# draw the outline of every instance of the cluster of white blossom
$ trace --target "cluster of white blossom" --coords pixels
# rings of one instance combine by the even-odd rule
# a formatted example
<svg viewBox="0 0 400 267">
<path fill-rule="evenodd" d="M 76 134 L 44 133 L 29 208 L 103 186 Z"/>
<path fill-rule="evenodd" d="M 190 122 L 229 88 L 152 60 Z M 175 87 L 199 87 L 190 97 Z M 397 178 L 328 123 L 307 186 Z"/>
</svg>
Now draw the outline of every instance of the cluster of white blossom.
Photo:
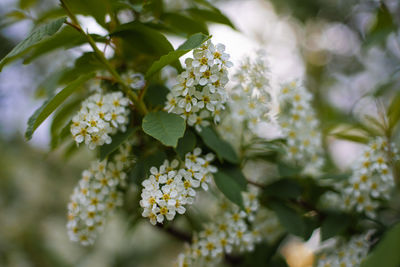
<svg viewBox="0 0 400 267">
<path fill-rule="evenodd" d="M 194 126 L 200 132 L 201 126 L 205 126 L 209 125 L 209 117 L 213 118 L 215 123 L 220 122 L 220 113 L 225 108 L 225 104 L 228 96 L 225 90 L 225 86 L 229 81 L 227 69 L 233 64 L 228 60 L 230 56 L 225 51 L 225 46 L 222 44 L 215 45 L 209 40 L 199 48 L 193 50 L 193 58 L 188 58 L 185 60 L 186 70 L 177 76 L 177 85 L 172 87 L 171 91 L 167 96 L 167 101 L 165 106 L 165 110 L 181 115 L 185 119 L 190 126 Z"/>
<path fill-rule="evenodd" d="M 129 102 L 128 98 L 124 97 L 122 92 L 107 93 L 109 94 L 96 93 L 88 98 L 83 102 L 79 111 L 72 119 L 71 130 L 73 137 L 77 144 L 84 142 L 91 150 L 98 146 L 111 143 L 112 140 L 110 135 L 114 134 L 119 130 L 124 131 L 126 130 L 126 126 L 129 120 L 129 107 L 128 109 Z"/>
<path fill-rule="evenodd" d="M 293 82 L 283 85 L 278 95 L 278 100 L 281 108 L 281 110 L 278 116 L 278 121 L 283 134 L 287 140 L 287 146 L 286 157 L 288 161 L 295 162 L 304 167 L 304 172 L 316 172 L 321 168 L 324 163 L 321 136 L 318 126 L 319 123 L 311 106 L 312 94 L 308 92 L 304 86 L 298 82 L 294 81 Z"/>
<path fill-rule="evenodd" d="M 243 193 L 244 205 L 245 209 L 241 210 L 238 206 L 226 201 L 222 201 L 219 206 L 218 215 L 215 216 L 216 219 L 209 223 L 204 225 L 204 230 L 194 236 L 191 245 L 186 248 L 184 253 L 179 254 L 177 264 L 179 267 L 188 266 L 212 266 L 216 265 L 222 260 L 225 253 L 229 254 L 234 251 L 239 252 L 252 251 L 257 243 L 261 242 L 264 236 L 274 235 L 280 232 L 279 224 L 275 216 L 272 212 L 260 207 L 257 197 L 259 192 L 254 188 L 249 188 L 249 191 Z M 260 210 L 262 214 L 259 217 Z"/>
<path fill-rule="evenodd" d="M 125 73 L 121 75 L 121 77 L 125 84 L 126 84 L 131 88 L 135 90 L 139 90 L 143 88 L 144 87 L 146 83 L 143 74 L 139 73 L 136 73 L 131 70 L 130 70 Z"/>
<path fill-rule="evenodd" d="M 269 82 L 269 69 L 267 65 L 262 51 L 259 51 L 255 60 L 251 61 L 250 57 L 246 57 L 239 67 L 237 72 L 234 74 L 233 79 L 236 82 L 231 92 L 231 98 L 228 103 L 233 117 L 241 122 L 245 121 L 250 130 L 254 131 L 259 123 L 262 121 L 267 122 L 271 120 L 271 102 L 272 104 L 271 88 Z"/>
<path fill-rule="evenodd" d="M 349 180 L 347 181 L 338 188 L 343 194 L 343 199 L 341 202 L 346 210 L 354 209 L 359 212 L 363 212 L 372 217 L 376 216 L 375 212 L 379 202 L 377 199 L 389 199 L 391 190 L 395 186 L 392 171 L 393 161 L 399 160 L 398 150 L 393 143 L 390 145 L 386 139 L 379 137 L 369 143 L 353 166 L 353 173 Z"/>
<path fill-rule="evenodd" d="M 88 170 L 83 171 L 81 179 L 78 184 L 74 189 L 68 208 L 68 220 L 67 227 L 70 240 L 86 246 L 93 244 L 98 234 L 103 228 L 106 219 L 117 207 L 122 205 L 122 193 L 118 191 L 118 187 L 125 186 L 126 170 L 132 165 L 131 154 L 131 145 L 128 143 L 121 146 L 119 152 L 115 155 L 111 161 L 104 160 L 100 162 L 93 162 Z"/>
<path fill-rule="evenodd" d="M 193 203 L 196 195 L 196 188 L 201 187 L 205 190 L 208 190 L 208 185 L 211 181 L 213 173 L 217 171 L 216 167 L 210 164 L 214 159 L 214 154 L 210 153 L 202 157 L 200 148 L 195 148 L 192 153 L 186 153 L 185 158 L 184 166 L 180 168 L 179 161 L 175 159 L 170 162 L 167 159 L 158 169 L 155 167 L 150 167 L 151 176 L 142 183 L 143 187 L 140 204 L 143 209 L 142 217 L 149 217 L 150 221 L 154 226 L 157 222 L 162 223 L 164 219 L 171 220 L 175 217 L 176 213 L 184 214 L 186 210 L 184 206 Z"/>
<path fill-rule="evenodd" d="M 334 267 L 338 266 L 343 267 L 356 267 L 360 266 L 363 260 L 366 256 L 368 252 L 369 247 L 368 238 L 368 234 L 366 235 L 361 235 L 352 237 L 350 241 L 346 243 L 342 243 L 337 246 L 335 250 L 329 253 L 325 253 L 321 255 L 318 261 L 317 267 Z"/>
</svg>

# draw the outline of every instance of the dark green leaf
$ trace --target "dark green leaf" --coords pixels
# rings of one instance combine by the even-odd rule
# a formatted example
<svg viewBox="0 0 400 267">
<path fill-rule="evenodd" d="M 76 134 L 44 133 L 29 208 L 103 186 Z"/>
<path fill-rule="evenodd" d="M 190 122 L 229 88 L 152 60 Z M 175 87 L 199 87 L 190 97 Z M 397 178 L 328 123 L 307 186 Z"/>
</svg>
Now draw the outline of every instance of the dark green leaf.
<svg viewBox="0 0 400 267">
<path fill-rule="evenodd" d="M 239 162 L 239 159 L 231 145 L 227 142 L 219 137 L 215 131 L 210 127 L 204 127 L 200 133 L 199 131 L 199 134 L 203 141 L 206 145 L 208 147 L 212 150 L 216 152 L 217 155 L 220 160 L 223 159 L 227 160 L 227 161 L 235 164 Z"/>
<path fill-rule="evenodd" d="M 106 15 L 110 10 L 111 12 L 111 6 L 110 1 L 106 0 L 83 0 L 85 1 L 79 0 L 64 0 L 69 9 L 75 14 L 89 15 L 94 17 L 97 22 L 102 26 L 105 27 L 106 25 L 105 21 L 106 17 Z"/>
<path fill-rule="evenodd" d="M 130 137 L 134 134 L 133 133 L 137 130 L 137 127 L 128 127 L 126 131 L 124 132 L 119 132 L 116 134 L 112 136 L 112 141 L 110 144 L 106 144 L 100 147 L 100 153 L 99 157 L 100 161 L 104 160 L 106 157 L 112 153 L 123 143 Z"/>
<path fill-rule="evenodd" d="M 234 29 L 235 29 L 235 27 L 231 21 L 223 14 L 218 10 L 212 10 L 202 9 L 193 8 L 186 10 L 194 17 L 203 20 L 227 25 Z"/>
<path fill-rule="evenodd" d="M 31 54 L 24 60 L 24 64 L 29 64 L 33 60 L 38 57 L 42 55 L 53 51 L 57 49 L 64 48 L 66 49 L 72 47 L 80 45 L 86 42 L 86 38 L 80 33 L 76 30 L 71 27 L 65 27 L 49 38 L 36 45 Z"/>
<path fill-rule="evenodd" d="M 54 19 L 66 16 L 67 15 L 64 9 L 60 7 L 54 7 L 56 8 L 46 10 L 38 16 L 39 17 L 35 20 L 35 24 L 40 24 L 47 21 L 51 19 Z"/>
<path fill-rule="evenodd" d="M 206 24 L 202 22 L 199 20 L 195 20 L 189 17 L 187 17 L 183 15 L 175 13 L 164 13 L 161 17 L 161 19 L 164 23 L 165 26 L 171 29 L 177 34 L 179 35 L 183 34 L 185 36 L 191 35 L 197 33 L 202 33 L 208 35 L 208 30 Z"/>
<path fill-rule="evenodd" d="M 168 88 L 161 84 L 150 84 L 145 95 L 144 100 L 146 102 L 147 106 L 151 108 L 160 107 L 164 107 L 166 101 L 166 97 L 170 90 Z"/>
<path fill-rule="evenodd" d="M 210 38 L 210 37 L 201 33 L 197 33 L 189 37 L 182 45 L 177 48 L 177 50 L 169 52 L 168 54 L 164 55 L 158 60 L 152 64 L 148 71 L 147 71 L 146 75 L 147 79 L 157 72 L 167 65 L 177 61 L 180 57 L 192 50 L 198 47 L 208 39 Z"/>
<path fill-rule="evenodd" d="M 167 52 L 173 51 L 173 47 L 164 35 L 140 22 L 131 22 L 118 26 L 112 34 L 114 36 L 120 37 L 127 41 L 132 48 L 142 53 L 150 54 L 155 56 L 159 56 L 169 53 Z"/>
<path fill-rule="evenodd" d="M 349 215 L 342 213 L 335 212 L 331 212 L 329 213 L 328 213 L 321 226 L 321 240 L 325 240 L 340 234 L 351 224 L 351 218 Z"/>
<path fill-rule="evenodd" d="M 25 136 L 29 141 L 31 139 L 32 135 L 37 128 L 56 108 L 60 105 L 76 90 L 84 83 L 95 75 L 91 73 L 86 75 L 82 76 L 70 84 L 62 90 L 56 95 L 44 102 L 44 104 L 38 109 L 35 112 L 28 120 L 28 125 Z"/>
<path fill-rule="evenodd" d="M 400 223 L 396 224 L 396 225 L 386 232 L 383 238 L 367 257 L 361 265 L 361 267 L 375 267 L 379 266 L 392 267 L 398 267 L 400 264 Z"/>
<path fill-rule="evenodd" d="M 19 7 L 22 9 L 27 9 L 31 7 L 37 3 L 37 0 L 19 0 Z"/>
<path fill-rule="evenodd" d="M 140 185 L 143 180 L 149 175 L 149 171 L 152 166 L 154 166 L 158 168 L 164 161 L 167 157 L 164 151 L 156 151 L 156 152 L 148 155 L 144 155 L 139 157 L 134 165 L 134 166 L 130 174 L 130 178 L 135 184 Z"/>
<path fill-rule="evenodd" d="M 3 66 L 27 52 L 33 47 L 42 41 L 45 40 L 57 32 L 63 24 L 67 18 L 61 18 L 39 27 L 31 32 L 31 33 L 26 39 L 21 42 L 4 57 L 0 62 L 0 72 Z"/>
<path fill-rule="evenodd" d="M 295 181 L 290 179 L 281 179 L 277 181 L 270 184 L 265 187 L 263 191 L 263 195 L 269 197 L 273 197 L 289 199 L 289 198 L 294 199 L 302 195 L 302 189 L 300 185 Z"/>
<path fill-rule="evenodd" d="M 366 37 L 365 44 L 366 45 L 370 45 L 378 43 L 385 43 L 386 39 L 387 36 L 392 32 L 396 31 L 397 27 L 393 20 L 392 16 L 389 10 L 386 5 L 382 2 L 380 2 L 380 6 L 377 10 L 376 17 L 376 22 L 370 30 Z"/>
<path fill-rule="evenodd" d="M 244 209 L 243 199 L 241 191 L 242 191 L 241 187 L 233 178 L 228 175 L 220 171 L 218 171 L 218 172 L 214 174 L 214 180 L 216 185 L 221 192 L 231 201 L 243 209 Z"/>
<path fill-rule="evenodd" d="M 303 220 L 301 215 L 296 212 L 295 210 L 284 204 L 280 202 L 272 202 L 268 204 L 276 213 L 280 222 L 285 229 L 290 233 L 301 237 L 305 234 L 306 226 Z"/>
<path fill-rule="evenodd" d="M 240 168 L 236 167 L 230 167 L 226 168 L 220 169 L 220 171 L 231 177 L 240 187 L 242 191 L 246 191 L 247 189 L 247 180 Z"/>
<path fill-rule="evenodd" d="M 51 138 L 51 142 L 50 145 L 52 149 L 55 149 L 61 139 L 61 135 L 60 134 L 63 126 L 65 126 L 67 122 L 71 119 L 72 113 L 78 109 L 80 105 L 81 101 L 82 100 L 78 98 L 65 105 L 56 112 L 53 118 L 52 123 L 50 129 Z"/>
<path fill-rule="evenodd" d="M 186 125 L 184 119 L 178 115 L 172 113 L 168 113 L 163 111 L 159 111 L 155 112 L 150 112 L 143 118 L 142 125 L 144 132 L 158 140 L 165 145 L 168 146 L 176 147 L 179 138 L 183 137 L 185 131 Z"/>
<path fill-rule="evenodd" d="M 196 136 L 191 130 L 187 129 L 186 130 L 184 135 L 180 140 L 179 138 L 178 144 L 176 148 L 176 151 L 182 160 L 183 158 L 184 160 L 186 152 L 187 153 L 192 152 L 196 145 Z"/>
<path fill-rule="evenodd" d="M 295 177 L 299 175 L 301 171 L 301 168 L 296 166 L 291 165 L 281 162 L 279 163 L 278 164 L 278 171 L 281 177 Z"/>
</svg>

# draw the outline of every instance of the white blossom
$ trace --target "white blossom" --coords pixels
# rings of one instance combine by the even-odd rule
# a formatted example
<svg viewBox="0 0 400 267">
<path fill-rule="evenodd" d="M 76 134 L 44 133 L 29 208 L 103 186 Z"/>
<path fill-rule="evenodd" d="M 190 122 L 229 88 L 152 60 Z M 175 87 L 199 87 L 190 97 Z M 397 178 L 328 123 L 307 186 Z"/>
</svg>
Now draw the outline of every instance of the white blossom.
<svg viewBox="0 0 400 267">
<path fill-rule="evenodd" d="M 132 163 L 132 160 L 129 160 L 131 152 L 131 146 L 129 143 L 121 146 L 120 150 L 114 157 L 112 161 L 93 162 L 88 170 L 83 171 L 81 180 L 79 181 L 72 194 L 70 203 L 68 205 L 68 220 L 67 227 L 70 240 L 81 244 L 85 246 L 93 244 L 98 234 L 102 230 L 108 216 L 118 207 L 122 205 L 122 193 L 118 190 L 118 186 L 123 186 L 126 178 L 126 171 Z"/>
<path fill-rule="evenodd" d="M 332 267 L 336 266 L 353 267 L 359 267 L 364 259 L 367 255 L 369 249 L 368 234 L 364 234 L 358 236 L 352 237 L 350 241 L 346 243 L 344 242 L 339 242 L 343 240 L 337 240 L 339 241 L 335 248 L 331 251 L 327 251 L 321 254 L 317 263 L 316 267 Z"/>
<path fill-rule="evenodd" d="M 259 207 L 258 194 L 257 188 L 249 187 L 249 191 L 243 194 L 244 204 L 245 210 L 241 210 L 239 207 L 229 202 L 225 199 L 220 202 L 218 212 L 210 223 L 205 224 L 202 231 L 194 235 L 191 245 L 186 248 L 185 252 L 178 255 L 178 266 L 216 266 L 223 259 L 224 253 L 229 254 L 235 251 L 238 252 L 252 251 L 257 243 L 265 239 L 272 242 L 282 231 L 281 227 L 274 213 L 264 208 Z"/>
<path fill-rule="evenodd" d="M 207 183 L 209 183 L 214 172 L 218 171 L 216 167 L 210 164 L 214 157 L 214 155 L 210 153 L 204 156 L 200 153 L 202 152 L 200 148 L 195 148 L 192 153 L 185 154 L 185 160 L 181 167 L 179 161 L 175 159 L 171 161 L 166 160 L 159 168 L 151 167 L 149 178 L 143 181 L 143 191 L 142 189 L 140 204 L 143 209 L 142 216 L 148 217 L 154 226 L 157 222 L 162 223 L 166 220 L 172 220 L 176 214 L 184 214 L 186 210 L 185 206 L 193 203 L 196 196 L 196 188 L 202 187 L 205 190 L 209 189 Z"/>
<path fill-rule="evenodd" d="M 379 204 L 379 199 L 388 199 L 392 189 L 395 185 L 392 170 L 392 162 L 399 160 L 398 151 L 394 143 L 390 144 L 386 139 L 379 137 L 370 142 L 353 165 L 353 171 L 349 180 L 337 185 L 337 189 L 342 193 L 341 207 L 346 210 L 355 210 L 360 213 L 364 213 L 371 217 L 376 217 L 376 210 Z"/>
<path fill-rule="evenodd" d="M 304 173 L 315 173 L 319 172 L 324 163 L 321 136 L 318 126 L 319 123 L 311 106 L 312 95 L 298 81 L 294 81 L 283 85 L 278 95 L 278 98 L 281 109 L 281 111 L 278 116 L 278 121 L 282 132 L 287 141 L 286 154 L 286 159 L 290 162 L 295 162 L 304 168 Z"/>
<path fill-rule="evenodd" d="M 186 70 L 177 76 L 177 83 L 172 87 L 171 91 L 167 96 L 167 100 L 165 106 L 166 111 L 175 113 L 180 115 L 185 119 L 190 126 L 194 126 L 199 132 L 202 126 L 208 126 L 210 118 L 217 124 L 220 120 L 219 113 L 225 108 L 225 104 L 227 100 L 227 94 L 225 91 L 225 86 L 229 81 L 227 73 L 227 69 L 233 65 L 229 60 L 229 55 L 225 51 L 225 46 L 221 44 L 214 45 L 209 39 L 200 48 L 193 50 L 193 58 L 188 58 L 185 60 Z"/>
<path fill-rule="evenodd" d="M 77 144 L 84 143 L 91 149 L 93 149 L 98 146 L 111 143 L 112 140 L 110 135 L 115 134 L 118 130 L 125 131 L 128 122 L 129 110 L 128 108 L 129 100 L 123 96 L 122 92 L 107 93 L 109 94 L 96 93 L 91 96 L 82 103 L 80 111 L 72 118 L 71 131 L 73 137 Z"/>
</svg>

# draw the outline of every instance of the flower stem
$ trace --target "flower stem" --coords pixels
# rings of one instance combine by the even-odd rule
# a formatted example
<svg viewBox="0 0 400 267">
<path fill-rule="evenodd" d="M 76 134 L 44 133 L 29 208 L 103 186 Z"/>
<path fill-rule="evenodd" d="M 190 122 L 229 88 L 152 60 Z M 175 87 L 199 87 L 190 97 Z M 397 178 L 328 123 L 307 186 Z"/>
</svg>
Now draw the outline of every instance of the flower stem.
<svg viewBox="0 0 400 267">
<path fill-rule="evenodd" d="M 140 101 L 138 97 L 128 85 L 126 85 L 119 74 L 105 57 L 103 52 L 98 48 L 95 42 L 91 36 L 83 30 L 78 21 L 76 17 L 70 10 L 65 1 L 66 0 L 60 0 L 62 6 L 65 10 L 69 18 L 71 19 L 72 23 L 66 21 L 66 24 L 74 28 L 84 35 L 98 58 L 114 78 L 121 86 L 122 90 L 132 101 L 135 105 L 140 114 L 144 116 L 148 113 L 147 108 L 143 102 L 144 101 Z"/>
</svg>

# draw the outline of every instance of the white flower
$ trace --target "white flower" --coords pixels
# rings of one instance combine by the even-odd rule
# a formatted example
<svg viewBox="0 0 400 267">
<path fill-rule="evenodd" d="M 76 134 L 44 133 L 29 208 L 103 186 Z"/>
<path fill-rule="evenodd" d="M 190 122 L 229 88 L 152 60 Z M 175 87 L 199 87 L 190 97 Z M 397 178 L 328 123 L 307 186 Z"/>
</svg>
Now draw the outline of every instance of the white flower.
<svg viewBox="0 0 400 267">
<path fill-rule="evenodd" d="M 132 88 L 136 90 L 138 90 L 142 89 L 145 85 L 145 80 L 144 76 L 140 73 L 134 73 L 134 72 L 130 70 L 122 75 L 121 76 L 121 77 L 125 84 L 129 85 Z"/>
<path fill-rule="evenodd" d="M 325 267 L 344 266 L 359 267 L 364 259 L 367 255 L 369 249 L 369 245 L 368 238 L 369 234 L 364 234 L 362 235 L 356 236 L 350 239 L 350 241 L 346 243 L 343 242 L 343 240 L 339 240 L 338 244 L 333 251 L 327 251 L 323 253 L 317 263 L 316 267 Z"/>
<path fill-rule="evenodd" d="M 91 149 L 104 144 L 109 144 L 112 140 L 110 135 L 115 133 L 118 130 L 125 131 L 128 120 L 129 110 L 128 108 L 129 100 L 123 96 L 122 92 L 115 92 L 106 94 L 96 93 L 84 101 L 82 103 L 80 111 L 73 117 L 71 127 L 71 132 L 75 140 L 78 144 L 83 142 Z"/>
<path fill-rule="evenodd" d="M 68 208 L 68 221 L 67 225 L 68 233 L 71 241 L 78 242 L 85 246 L 93 244 L 98 234 L 102 229 L 107 218 L 116 208 L 122 205 L 122 194 L 117 190 L 117 186 L 123 186 L 122 181 L 126 175 L 125 170 L 131 164 L 127 161 L 123 163 L 118 163 L 119 153 L 117 153 L 111 162 L 104 161 L 92 163 L 90 169 L 83 171 L 82 178 L 74 189 Z M 130 150 L 130 144 L 128 143 L 121 146 L 120 152 L 125 153 Z M 119 169 L 115 166 L 124 166 L 124 168 Z"/>
<path fill-rule="evenodd" d="M 232 63 L 228 61 L 229 55 L 223 51 L 226 49 L 220 44 L 215 47 L 209 40 L 199 48 L 193 51 L 193 58 L 188 58 L 185 60 L 186 70 L 177 76 L 177 85 L 172 87 L 171 91 L 167 96 L 167 101 L 165 105 L 165 110 L 181 115 L 184 119 L 188 120 L 188 124 L 195 127 L 197 131 L 201 131 L 201 126 L 206 126 L 210 123 L 207 119 L 214 117 L 214 122 L 219 122 L 219 112 L 224 109 L 224 106 L 227 100 L 227 95 L 224 88 L 229 80 L 227 74 L 227 68 L 231 67 Z"/>
<path fill-rule="evenodd" d="M 194 235 L 192 243 L 178 258 L 178 263 L 189 263 L 193 266 L 202 266 L 205 262 L 207 266 L 212 266 L 219 263 L 224 253 L 230 254 L 235 251 L 243 252 L 253 250 L 256 243 L 261 242 L 263 238 L 263 233 L 268 238 L 273 235 L 276 239 L 282 231 L 278 230 L 279 224 L 277 217 L 272 212 L 260 207 L 257 199 L 258 193 L 256 189 L 249 189 L 249 192 L 244 193 L 245 203 L 249 205 L 249 211 L 248 213 L 241 210 L 233 204 L 224 200 L 219 204 L 220 208 L 217 212 L 212 221 L 203 225 L 203 230 Z M 257 221 L 253 221 L 257 214 Z M 250 216 L 252 216 L 253 220 L 249 220 Z"/>
<path fill-rule="evenodd" d="M 278 117 L 278 121 L 283 133 L 287 139 L 287 149 L 286 157 L 288 161 L 295 161 L 300 165 L 304 167 L 303 172 L 306 173 L 317 173 L 323 165 L 323 154 L 321 136 L 318 129 L 318 122 L 310 103 L 313 96 L 297 81 L 293 81 L 283 85 L 278 96 L 280 105 L 282 110 Z"/>
<path fill-rule="evenodd" d="M 186 210 L 185 205 L 189 205 L 193 203 L 196 195 L 195 189 L 201 186 L 205 188 L 205 184 L 210 182 L 212 176 L 210 170 L 216 173 L 216 168 L 210 164 L 214 157 L 211 153 L 206 155 L 204 159 L 201 154 L 201 149 L 195 148 L 193 152 L 185 154 L 185 164 L 179 169 L 179 161 L 175 159 L 170 162 L 167 159 L 159 168 L 153 167 L 150 168 L 150 177 L 142 182 L 143 188 L 141 195 L 140 205 L 144 210 L 142 214 L 144 217 L 148 217 L 153 225 L 157 222 L 162 223 L 165 219 L 171 220 L 175 217 L 176 213 L 184 214 Z M 199 174 L 208 176 L 203 181 L 199 179 Z"/>
<path fill-rule="evenodd" d="M 389 197 L 391 189 L 394 187 L 394 182 L 393 175 L 389 170 L 392 160 L 398 160 L 390 155 L 388 148 L 389 146 L 388 142 L 382 138 L 378 138 L 371 141 L 368 145 L 362 152 L 360 156 L 353 166 L 353 173 L 347 182 L 337 185 L 338 190 L 343 192 L 342 198 L 344 199 L 342 207 L 347 210 L 354 209 L 360 213 L 364 213 L 371 217 L 376 217 L 376 210 L 379 204 L 378 199 L 385 199 Z M 390 144 L 391 152 L 396 150 L 395 144 Z"/>
</svg>

